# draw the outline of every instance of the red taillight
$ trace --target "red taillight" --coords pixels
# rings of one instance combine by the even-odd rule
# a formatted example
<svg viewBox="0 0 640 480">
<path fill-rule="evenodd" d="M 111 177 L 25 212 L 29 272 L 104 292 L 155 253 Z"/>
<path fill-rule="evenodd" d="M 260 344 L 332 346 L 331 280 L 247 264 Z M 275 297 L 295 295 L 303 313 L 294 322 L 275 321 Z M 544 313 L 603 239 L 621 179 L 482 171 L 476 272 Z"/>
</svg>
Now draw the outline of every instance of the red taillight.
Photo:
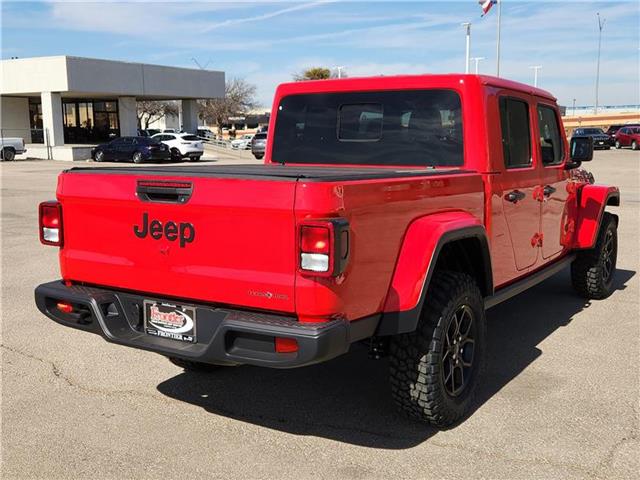
<svg viewBox="0 0 640 480">
<path fill-rule="evenodd" d="M 345 219 L 337 218 L 337 219 L 309 221 L 300 226 L 299 235 L 299 267 L 302 272 L 322 276 L 337 276 L 344 272 L 348 260 L 349 250 L 349 225 Z"/>
<path fill-rule="evenodd" d="M 305 253 L 323 253 L 328 254 L 330 250 L 330 230 L 328 227 L 314 226 L 302 226 L 301 231 L 301 251 Z"/>
<path fill-rule="evenodd" d="M 74 309 L 72 304 L 65 302 L 58 302 L 56 306 L 57 309 L 62 312 L 67 314 L 72 313 Z"/>
<path fill-rule="evenodd" d="M 61 204 L 56 201 L 47 201 L 49 202 L 44 202 L 39 205 L 39 226 L 41 243 L 47 245 L 62 246 L 63 237 Z"/>
<path fill-rule="evenodd" d="M 291 338 L 279 337 L 275 337 L 275 348 L 276 352 L 281 353 L 290 353 L 298 351 L 298 344 L 296 339 Z"/>
</svg>

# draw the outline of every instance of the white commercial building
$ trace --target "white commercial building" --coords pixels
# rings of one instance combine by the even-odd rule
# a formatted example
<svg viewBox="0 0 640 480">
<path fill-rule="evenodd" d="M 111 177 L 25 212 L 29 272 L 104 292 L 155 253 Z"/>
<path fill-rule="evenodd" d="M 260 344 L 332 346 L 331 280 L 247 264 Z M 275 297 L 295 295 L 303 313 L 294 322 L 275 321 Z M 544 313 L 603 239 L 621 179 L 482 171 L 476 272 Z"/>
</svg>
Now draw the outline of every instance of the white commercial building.
<svg viewBox="0 0 640 480">
<path fill-rule="evenodd" d="M 224 72 L 170 67 L 65 56 L 44 57 L 4 60 L 0 61 L 0 135 L 4 137 L 22 137 L 28 145 L 29 157 L 66 160 L 87 159 L 92 145 L 107 141 L 115 136 L 132 136 L 137 134 L 137 100 L 177 100 L 181 102 L 181 127 L 188 132 L 195 132 L 198 125 L 198 99 L 220 98 L 224 96 L 225 84 Z"/>
</svg>

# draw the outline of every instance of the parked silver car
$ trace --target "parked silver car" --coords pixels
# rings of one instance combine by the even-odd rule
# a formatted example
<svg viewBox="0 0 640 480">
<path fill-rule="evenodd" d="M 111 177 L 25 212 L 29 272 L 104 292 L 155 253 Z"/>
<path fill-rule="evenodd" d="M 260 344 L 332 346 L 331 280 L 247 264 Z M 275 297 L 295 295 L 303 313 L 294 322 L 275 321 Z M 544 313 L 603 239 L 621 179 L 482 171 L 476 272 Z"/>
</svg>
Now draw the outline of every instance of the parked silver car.
<svg viewBox="0 0 640 480">
<path fill-rule="evenodd" d="M 251 151 L 256 159 L 261 159 L 264 157 L 266 148 L 267 134 L 266 132 L 261 132 L 255 134 L 251 142 Z"/>
</svg>

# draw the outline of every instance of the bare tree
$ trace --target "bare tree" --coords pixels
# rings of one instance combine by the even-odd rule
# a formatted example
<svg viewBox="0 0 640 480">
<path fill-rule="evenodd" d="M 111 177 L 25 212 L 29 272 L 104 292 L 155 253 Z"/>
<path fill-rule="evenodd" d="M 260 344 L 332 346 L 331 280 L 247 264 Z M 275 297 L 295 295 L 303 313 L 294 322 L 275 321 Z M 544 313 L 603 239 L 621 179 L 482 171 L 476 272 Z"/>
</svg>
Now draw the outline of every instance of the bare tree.
<svg viewBox="0 0 640 480">
<path fill-rule="evenodd" d="M 142 100 L 137 102 L 137 112 L 138 128 L 148 129 L 150 124 L 159 120 L 168 115 L 173 115 L 177 116 L 179 112 L 178 102 L 174 101 L 158 101 Z"/>
<path fill-rule="evenodd" d="M 228 118 L 236 115 L 245 113 L 254 108 L 259 104 L 255 101 L 256 86 L 245 81 L 239 78 L 228 79 L 225 85 L 225 94 L 224 98 L 210 99 L 200 101 L 200 116 L 208 123 L 215 123 L 218 128 L 218 132 L 221 133 L 223 124 L 228 121 Z"/>
</svg>

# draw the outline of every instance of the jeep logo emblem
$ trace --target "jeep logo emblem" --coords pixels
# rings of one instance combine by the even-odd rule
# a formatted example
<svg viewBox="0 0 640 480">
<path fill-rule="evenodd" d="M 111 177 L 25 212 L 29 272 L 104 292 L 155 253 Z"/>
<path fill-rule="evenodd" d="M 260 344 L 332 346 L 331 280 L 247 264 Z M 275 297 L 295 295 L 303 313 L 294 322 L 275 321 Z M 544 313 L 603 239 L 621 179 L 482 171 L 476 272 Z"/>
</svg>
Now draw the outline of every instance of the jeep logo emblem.
<svg viewBox="0 0 640 480">
<path fill-rule="evenodd" d="M 178 224 L 173 221 L 168 221 L 163 225 L 160 221 L 155 219 L 149 222 L 149 215 L 145 212 L 142 217 L 142 226 L 134 225 L 133 228 L 134 234 L 139 238 L 144 238 L 148 235 L 155 240 L 160 240 L 163 236 L 168 240 L 172 242 L 178 239 L 180 247 L 184 248 L 187 243 L 191 243 L 195 238 L 195 227 L 190 223 L 182 222 Z"/>
</svg>

